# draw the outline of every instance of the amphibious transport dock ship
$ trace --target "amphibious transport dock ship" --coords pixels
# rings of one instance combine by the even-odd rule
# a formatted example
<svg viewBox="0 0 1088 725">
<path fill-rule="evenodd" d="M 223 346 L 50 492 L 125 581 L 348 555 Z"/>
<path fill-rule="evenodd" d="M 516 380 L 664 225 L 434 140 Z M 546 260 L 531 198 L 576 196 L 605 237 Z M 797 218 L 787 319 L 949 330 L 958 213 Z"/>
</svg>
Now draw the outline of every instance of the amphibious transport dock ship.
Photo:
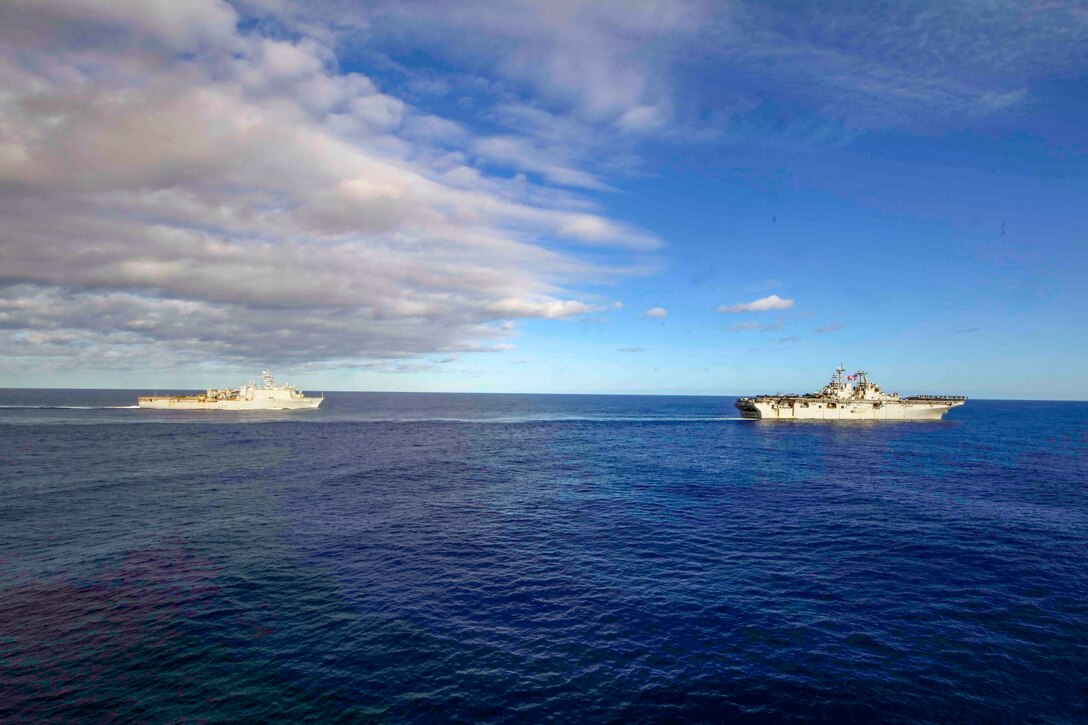
<svg viewBox="0 0 1088 725">
<path fill-rule="evenodd" d="M 148 396 L 137 399 L 139 408 L 182 410 L 262 410 L 285 409 L 315 409 L 323 402 L 323 397 L 308 397 L 288 384 L 275 385 L 272 375 L 264 370 L 261 374 L 262 386 L 257 386 L 253 381 L 236 389 L 209 389 L 203 394 L 187 396 Z"/>
<path fill-rule="evenodd" d="M 844 377 L 845 369 L 840 365 L 829 383 L 819 391 L 805 395 L 779 394 L 740 398 L 735 404 L 743 418 L 783 420 L 940 420 L 949 409 L 965 404 L 966 396 L 923 395 L 900 398 L 898 393 L 886 393 L 868 379 L 865 370 Z"/>
</svg>

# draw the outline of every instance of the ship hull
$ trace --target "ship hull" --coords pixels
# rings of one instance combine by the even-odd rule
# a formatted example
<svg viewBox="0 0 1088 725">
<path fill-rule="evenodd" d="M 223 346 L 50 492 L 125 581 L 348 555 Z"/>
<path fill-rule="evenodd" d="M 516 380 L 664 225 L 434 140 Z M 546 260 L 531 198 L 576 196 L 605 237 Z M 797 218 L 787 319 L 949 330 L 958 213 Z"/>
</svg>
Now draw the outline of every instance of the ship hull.
<svg viewBox="0 0 1088 725">
<path fill-rule="evenodd" d="M 938 421 L 952 408 L 964 404 L 961 400 L 922 402 L 896 401 L 892 402 L 805 400 L 797 399 L 763 400 L 741 399 L 736 404 L 743 418 L 766 420 L 865 420 L 892 421 Z"/>
<path fill-rule="evenodd" d="M 324 398 L 310 398 L 275 400 L 212 400 L 184 397 L 154 396 L 156 397 L 141 397 L 138 402 L 139 408 L 162 410 L 207 411 L 291 410 L 314 409 L 320 405 Z"/>
</svg>

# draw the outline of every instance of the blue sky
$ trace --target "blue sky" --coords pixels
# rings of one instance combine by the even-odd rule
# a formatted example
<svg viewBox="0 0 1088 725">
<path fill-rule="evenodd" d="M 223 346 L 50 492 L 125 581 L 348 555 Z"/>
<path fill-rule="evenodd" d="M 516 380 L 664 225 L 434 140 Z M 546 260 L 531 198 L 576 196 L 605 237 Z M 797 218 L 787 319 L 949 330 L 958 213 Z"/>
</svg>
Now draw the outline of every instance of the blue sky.
<svg viewBox="0 0 1088 725">
<path fill-rule="evenodd" d="M 59 0 L 15 3 L 0 33 L 0 72 L 9 91 L 0 101 L 0 206 L 8 223 L 0 238 L 0 386 L 205 387 L 245 379 L 267 365 L 308 389 L 725 394 L 816 389 L 839 361 L 867 369 L 888 389 L 1011 398 L 1088 398 L 1088 291 L 1088 5 L 1073 2 L 855 3 L 487 3 L 114 0 L 83 7 Z"/>
</svg>

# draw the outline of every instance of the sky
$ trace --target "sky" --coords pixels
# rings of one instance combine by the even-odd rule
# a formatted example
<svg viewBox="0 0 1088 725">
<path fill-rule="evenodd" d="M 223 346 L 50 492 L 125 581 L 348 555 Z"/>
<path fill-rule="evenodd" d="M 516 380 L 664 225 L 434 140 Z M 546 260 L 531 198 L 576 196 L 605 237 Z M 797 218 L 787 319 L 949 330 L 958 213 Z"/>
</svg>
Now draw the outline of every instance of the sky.
<svg viewBox="0 0 1088 725">
<path fill-rule="evenodd" d="M 0 387 L 206 388 L 240 384 L 266 367 L 306 390 L 734 394 L 817 390 L 841 361 L 893 391 L 997 397 L 1088 400 L 1088 3 L 1045 0 L 934 2 L 673 2 L 238 0 L 3 0 L 0 17 Z"/>
</svg>

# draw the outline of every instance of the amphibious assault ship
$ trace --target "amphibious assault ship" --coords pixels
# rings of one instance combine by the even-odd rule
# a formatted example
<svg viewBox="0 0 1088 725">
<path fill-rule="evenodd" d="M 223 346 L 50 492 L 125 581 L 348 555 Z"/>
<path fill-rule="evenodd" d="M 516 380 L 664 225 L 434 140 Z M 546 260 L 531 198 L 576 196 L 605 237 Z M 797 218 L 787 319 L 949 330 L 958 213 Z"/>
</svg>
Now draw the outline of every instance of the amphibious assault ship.
<svg viewBox="0 0 1088 725">
<path fill-rule="evenodd" d="M 323 397 L 308 397 L 288 384 L 276 385 L 271 374 L 267 370 L 261 372 L 262 386 L 257 386 L 254 381 L 235 389 L 209 389 L 203 394 L 180 396 L 151 396 L 139 397 L 138 404 L 139 408 L 182 410 L 262 410 L 285 409 L 315 409 L 323 402 Z"/>
<path fill-rule="evenodd" d="M 940 420 L 949 409 L 965 404 L 966 396 L 922 395 L 900 398 L 898 393 L 886 393 L 868 379 L 864 370 L 844 377 L 845 368 L 840 365 L 829 383 L 817 392 L 801 395 L 789 394 L 760 395 L 753 397 L 741 397 L 735 404 L 743 418 L 781 420 Z"/>
</svg>

